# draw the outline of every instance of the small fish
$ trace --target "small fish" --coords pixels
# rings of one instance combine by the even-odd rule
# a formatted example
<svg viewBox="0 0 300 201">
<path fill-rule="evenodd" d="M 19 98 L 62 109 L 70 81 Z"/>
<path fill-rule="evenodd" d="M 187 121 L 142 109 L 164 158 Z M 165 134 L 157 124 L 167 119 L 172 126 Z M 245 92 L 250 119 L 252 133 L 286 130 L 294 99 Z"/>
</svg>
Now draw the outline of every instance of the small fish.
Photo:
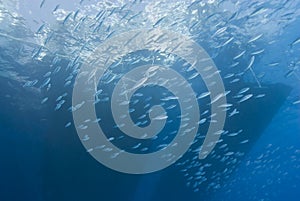
<svg viewBox="0 0 300 201">
<path fill-rule="evenodd" d="M 268 65 L 272 67 L 275 66 L 279 65 L 279 62 L 275 62 L 268 64 Z"/>
<path fill-rule="evenodd" d="M 168 116 L 163 114 L 164 115 L 160 115 L 158 116 L 153 118 L 152 120 L 164 120 L 168 118 Z"/>
<path fill-rule="evenodd" d="M 35 80 L 31 81 L 27 81 L 23 86 L 24 87 L 32 87 L 39 82 L 37 81 L 39 80 Z"/>
<path fill-rule="evenodd" d="M 230 156 L 234 154 L 234 152 L 228 152 L 224 155 L 226 156 Z"/>
<path fill-rule="evenodd" d="M 246 69 L 244 70 L 246 71 L 251 68 L 255 60 L 255 56 L 252 56 L 250 60 L 250 62 Z"/>
<path fill-rule="evenodd" d="M 239 65 L 241 63 L 238 62 L 236 62 L 231 65 L 229 66 L 231 67 L 235 67 Z"/>
<path fill-rule="evenodd" d="M 51 78 L 48 77 L 40 87 L 41 88 L 45 87 L 46 86 L 50 83 L 51 79 Z"/>
<path fill-rule="evenodd" d="M 251 88 L 247 87 L 242 89 L 238 92 L 238 94 L 242 94 L 246 92 Z"/>
<path fill-rule="evenodd" d="M 154 27 L 155 27 L 165 19 L 165 17 L 163 17 L 158 20 L 157 21 L 153 26 Z"/>
<path fill-rule="evenodd" d="M 213 98 L 210 104 L 212 104 L 216 102 L 221 98 L 225 96 L 226 95 L 222 93 L 220 94 L 219 94 Z"/>
<path fill-rule="evenodd" d="M 254 95 L 252 94 L 247 94 L 249 95 L 246 95 L 238 102 L 241 103 L 249 99 Z"/>
<path fill-rule="evenodd" d="M 196 72 L 195 73 L 191 75 L 188 79 L 189 80 L 191 80 L 197 77 L 199 74 L 200 73 Z"/>
<path fill-rule="evenodd" d="M 95 19 L 100 20 L 105 13 L 107 11 L 102 11 L 102 10 L 96 15 Z"/>
<path fill-rule="evenodd" d="M 136 83 L 132 88 L 131 90 L 134 90 L 140 87 L 145 83 L 147 83 L 145 82 L 149 79 L 146 77 L 143 78 Z"/>
<path fill-rule="evenodd" d="M 63 23 L 64 26 L 65 24 L 72 14 L 72 12 L 71 12 L 64 18 Z"/>
<path fill-rule="evenodd" d="M 46 101 L 47 103 L 48 97 L 47 97 L 45 98 L 41 101 L 41 104 L 44 104 Z"/>
<path fill-rule="evenodd" d="M 230 83 L 234 83 L 240 81 L 240 79 L 238 78 L 236 78 L 231 81 L 230 82 Z"/>
<path fill-rule="evenodd" d="M 291 43 L 291 46 L 293 46 L 299 43 L 300 43 L 300 37 L 296 39 Z"/>
<path fill-rule="evenodd" d="M 235 74 L 234 73 L 230 73 L 224 76 L 225 79 L 233 77 Z"/>
<path fill-rule="evenodd" d="M 138 143 L 138 144 L 132 147 L 132 149 L 136 149 L 140 147 L 141 145 L 141 143 Z"/>
<path fill-rule="evenodd" d="M 244 144 L 249 142 L 249 140 L 243 140 L 245 141 L 241 141 L 240 144 Z"/>
<path fill-rule="evenodd" d="M 223 47 L 230 43 L 234 38 L 235 37 L 232 37 L 230 38 L 226 41 L 220 46 L 218 47 Z"/>
<path fill-rule="evenodd" d="M 218 148 L 222 149 L 228 146 L 226 145 L 228 144 L 224 144 L 222 145 Z"/>
<path fill-rule="evenodd" d="M 71 122 L 69 122 L 65 124 L 65 128 L 69 127 L 71 124 Z"/>
<path fill-rule="evenodd" d="M 42 0 L 42 1 L 39 7 L 42 8 L 46 0 Z"/>
<path fill-rule="evenodd" d="M 262 50 L 258 50 L 256 51 L 251 53 L 251 55 L 257 55 L 262 53 L 266 50 L 264 49 L 260 49 Z"/>
<path fill-rule="evenodd" d="M 219 29 L 211 36 L 213 37 L 221 34 L 227 30 L 227 27 L 223 27 Z"/>
<path fill-rule="evenodd" d="M 291 104 L 295 105 L 300 103 L 300 100 L 296 100 L 298 101 L 295 101 Z"/>
<path fill-rule="evenodd" d="M 232 104 L 228 103 L 227 104 L 223 104 L 217 107 L 221 108 L 225 108 L 233 106 Z"/>
<path fill-rule="evenodd" d="M 161 67 L 157 66 L 152 66 L 148 69 L 147 69 L 146 73 L 145 73 L 147 77 L 150 77 L 150 73 L 155 71 L 159 69 Z"/>
<path fill-rule="evenodd" d="M 77 20 L 76 19 L 80 11 L 80 9 L 78 9 L 75 13 L 73 17 L 73 20 Z"/>
<path fill-rule="evenodd" d="M 61 70 L 61 66 L 57 66 L 53 72 L 54 74 L 59 72 Z"/>
<path fill-rule="evenodd" d="M 97 123 L 102 120 L 101 119 L 101 118 L 97 118 L 92 122 Z"/>
<path fill-rule="evenodd" d="M 36 34 L 40 34 L 43 29 L 45 26 L 45 24 L 42 24 L 36 32 Z"/>
<path fill-rule="evenodd" d="M 237 17 L 238 13 L 239 12 L 234 12 L 230 18 L 229 17 L 228 21 L 232 21 L 233 20 Z"/>
<path fill-rule="evenodd" d="M 116 74 L 112 74 L 114 75 L 110 76 L 110 78 L 104 81 L 106 82 L 103 83 L 108 84 L 112 82 L 112 81 L 116 79 L 117 75 Z"/>
<path fill-rule="evenodd" d="M 65 82 L 64 87 L 66 87 L 70 85 L 71 83 L 70 79 L 69 81 Z"/>
<path fill-rule="evenodd" d="M 233 137 L 239 135 L 241 133 L 242 133 L 243 130 L 239 130 L 238 132 L 228 134 L 228 136 Z"/>
<path fill-rule="evenodd" d="M 91 138 L 87 135 L 83 135 L 85 136 L 81 139 L 84 141 L 87 141 Z"/>
<path fill-rule="evenodd" d="M 259 14 L 266 12 L 268 9 L 263 7 L 260 7 L 256 9 L 248 16 L 252 17 Z"/>
<path fill-rule="evenodd" d="M 289 70 L 285 75 L 286 78 L 290 77 L 294 72 L 293 68 L 292 70 Z"/>
<path fill-rule="evenodd" d="M 234 115 L 239 113 L 239 112 L 236 108 L 229 114 L 229 117 L 235 116 Z"/>
<path fill-rule="evenodd" d="M 210 92 L 205 92 L 201 94 L 196 98 L 199 99 L 209 96 L 207 95 L 210 95 Z"/>
<path fill-rule="evenodd" d="M 60 5 L 59 3 L 57 6 L 56 4 L 56 6 L 53 10 L 52 12 L 55 12 L 59 9 Z"/>
<path fill-rule="evenodd" d="M 79 125 L 78 128 L 84 130 L 88 128 L 88 126 L 84 125 Z"/>
<path fill-rule="evenodd" d="M 62 101 L 63 96 L 62 95 L 60 96 L 56 99 L 56 102 L 60 101 L 61 99 Z"/>
<path fill-rule="evenodd" d="M 259 39 L 264 35 L 262 34 L 260 34 L 256 36 L 248 41 L 248 43 L 251 43 Z"/>
<path fill-rule="evenodd" d="M 176 107 L 176 105 L 171 105 L 165 109 L 170 110 Z"/>
<path fill-rule="evenodd" d="M 261 98 L 265 96 L 265 94 L 260 94 L 256 96 L 254 97 L 256 98 Z"/>
<path fill-rule="evenodd" d="M 239 58 L 245 54 L 246 50 L 243 51 L 239 54 L 233 58 L 235 60 Z"/>
<path fill-rule="evenodd" d="M 60 109 L 62 105 L 58 104 L 57 104 L 54 110 L 56 111 Z"/>
<path fill-rule="evenodd" d="M 165 98 L 160 99 L 163 101 L 176 100 L 179 98 L 176 96 L 169 96 Z"/>
<path fill-rule="evenodd" d="M 199 125 L 205 123 L 207 119 L 205 118 L 204 118 L 199 121 L 198 122 Z"/>
</svg>

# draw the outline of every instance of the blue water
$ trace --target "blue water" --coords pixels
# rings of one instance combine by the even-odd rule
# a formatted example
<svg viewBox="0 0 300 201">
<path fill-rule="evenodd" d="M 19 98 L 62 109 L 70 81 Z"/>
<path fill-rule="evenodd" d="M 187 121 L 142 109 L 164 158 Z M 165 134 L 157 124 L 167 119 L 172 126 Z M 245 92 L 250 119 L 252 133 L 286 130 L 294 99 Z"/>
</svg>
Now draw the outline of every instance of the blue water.
<svg viewBox="0 0 300 201">
<path fill-rule="evenodd" d="M 265 200 L 278 201 L 285 200 L 298 201 L 300 194 L 300 55 L 300 4 L 296 1 L 259 1 L 255 2 L 227 0 L 223 1 L 187 1 L 179 3 L 171 0 L 161 2 L 131 1 L 105 3 L 91 0 L 69 2 L 61 0 L 49 1 L 1 0 L 0 5 L 0 143 L 0 200 L 6 201 L 23 200 L 43 201 L 47 200 L 128 200 L 132 201 L 163 200 L 225 200 Z M 189 37 L 204 48 L 217 66 L 227 92 L 226 98 L 229 103 L 224 130 L 214 150 L 203 160 L 198 159 L 199 149 L 203 142 L 212 116 L 209 95 L 198 100 L 202 120 L 195 139 L 189 150 L 174 164 L 162 170 L 148 174 L 128 174 L 115 171 L 101 164 L 90 155 L 79 139 L 72 115 L 72 96 L 75 80 L 81 67 L 87 60 L 89 54 L 109 39 L 121 33 L 131 30 L 158 27 L 173 31 Z M 136 91 L 129 105 L 132 110 L 131 118 L 136 125 L 144 128 L 151 123 L 149 115 L 145 115 L 153 105 L 160 105 L 167 110 L 167 123 L 154 140 L 138 140 L 128 136 L 122 132 L 114 120 L 110 108 L 110 98 L 116 84 L 124 74 L 140 65 L 168 65 L 188 80 L 196 71 L 187 69 L 192 66 L 176 55 L 167 55 L 159 51 L 145 50 L 131 53 L 119 58 L 105 73 L 96 88 L 102 91 L 99 96 L 100 101 L 95 103 L 100 125 L 108 138 L 112 138 L 115 145 L 128 152 L 139 154 L 151 153 L 161 149 L 160 145 L 168 144 L 173 140 L 180 126 L 178 117 L 181 113 L 177 98 L 166 101 L 162 99 L 174 95 L 165 88 L 151 85 L 142 87 Z M 197 97 L 208 90 L 201 77 L 197 76 L 189 81 Z M 247 100 L 240 102 L 245 96 Z M 152 165 L 149 161 L 144 165 Z"/>
</svg>

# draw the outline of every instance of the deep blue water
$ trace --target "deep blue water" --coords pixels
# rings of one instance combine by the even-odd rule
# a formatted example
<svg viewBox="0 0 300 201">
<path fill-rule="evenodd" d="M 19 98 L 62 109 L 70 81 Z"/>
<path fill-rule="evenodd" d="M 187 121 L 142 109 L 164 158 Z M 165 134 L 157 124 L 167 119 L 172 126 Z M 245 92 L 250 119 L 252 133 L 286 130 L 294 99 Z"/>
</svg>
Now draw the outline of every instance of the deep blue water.
<svg viewBox="0 0 300 201">
<path fill-rule="evenodd" d="M 0 1 L 0 153 L 0 200 L 35 200 L 40 201 L 49 200 L 128 200 L 132 201 L 163 200 L 234 200 L 269 200 L 273 201 L 290 200 L 300 200 L 300 72 L 300 6 L 298 1 L 204 1 L 186 2 L 165 1 L 161 3 L 134 1 L 104 3 L 100 1 L 45 1 Z M 130 116 L 136 125 L 142 128 L 152 123 L 148 113 L 153 105 L 161 105 L 166 111 L 167 123 L 154 139 L 136 139 L 126 135 L 115 122 L 110 106 L 112 93 L 118 81 L 128 72 L 142 65 L 155 65 L 168 66 L 188 80 L 197 98 L 208 90 L 200 76 L 192 77 L 197 72 L 185 60 L 161 51 L 144 50 L 131 53 L 117 59 L 105 72 L 96 87 L 99 92 L 94 99 L 98 122 L 88 119 L 79 126 L 74 125 L 72 113 L 72 95 L 78 73 L 88 60 L 88 55 L 111 38 L 131 30 L 157 27 L 176 32 L 189 37 L 205 49 L 214 62 L 224 83 L 228 106 L 220 106 L 228 109 L 224 129 L 217 144 L 211 153 L 203 161 L 198 158 L 199 151 L 214 115 L 210 107 L 213 100 L 207 95 L 197 100 L 201 115 L 196 136 L 188 151 L 170 167 L 148 174 L 127 174 L 110 169 L 94 159 L 82 144 L 77 131 L 95 123 L 100 125 L 112 143 L 127 152 L 141 154 L 156 152 L 174 139 L 180 127 L 180 120 L 182 112 L 179 106 L 180 99 L 172 98 L 174 94 L 164 87 L 152 85 L 141 85 L 129 101 Z M 144 161 L 144 166 L 151 166 L 155 161 Z"/>
</svg>

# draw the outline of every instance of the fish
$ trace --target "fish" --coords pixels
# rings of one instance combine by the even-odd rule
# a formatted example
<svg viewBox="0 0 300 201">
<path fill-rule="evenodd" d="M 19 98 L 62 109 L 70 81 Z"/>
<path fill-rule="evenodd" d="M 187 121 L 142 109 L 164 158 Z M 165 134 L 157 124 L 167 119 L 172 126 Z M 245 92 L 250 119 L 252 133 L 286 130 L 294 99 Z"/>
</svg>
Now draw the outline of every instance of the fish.
<svg viewBox="0 0 300 201">
<path fill-rule="evenodd" d="M 45 25 L 45 23 L 41 25 L 36 32 L 36 34 L 40 34 L 43 29 L 44 29 Z"/>
<path fill-rule="evenodd" d="M 235 67 L 239 65 L 241 63 L 238 62 L 236 62 L 231 65 L 229 66 L 231 67 Z"/>
<path fill-rule="evenodd" d="M 71 122 L 69 122 L 65 124 L 65 128 L 69 127 L 71 124 Z"/>
<path fill-rule="evenodd" d="M 205 92 L 201 94 L 197 97 L 197 99 L 201 99 L 208 96 L 209 94 L 210 96 L 210 92 Z"/>
<path fill-rule="evenodd" d="M 232 40 L 233 42 L 234 37 L 232 37 L 230 38 L 221 45 L 217 47 L 223 47 L 230 43 Z"/>
<path fill-rule="evenodd" d="M 246 71 L 251 68 L 255 60 L 255 56 L 252 56 L 248 65 L 246 69 L 244 70 Z"/>
<path fill-rule="evenodd" d="M 71 12 L 64 18 L 63 23 L 63 25 L 65 25 L 67 21 L 70 17 L 72 14 L 72 12 Z"/>
<path fill-rule="evenodd" d="M 230 156 L 234 154 L 234 152 L 228 152 L 224 155 L 226 156 Z"/>
<path fill-rule="evenodd" d="M 238 132 L 228 134 L 228 136 L 233 137 L 239 135 L 241 133 L 242 133 L 243 130 L 239 130 Z"/>
<path fill-rule="evenodd" d="M 141 143 L 140 143 L 136 144 L 136 145 L 132 147 L 132 149 L 136 149 L 140 147 L 141 145 Z"/>
<path fill-rule="evenodd" d="M 155 27 L 163 21 L 166 17 L 163 17 L 161 18 L 154 23 L 153 27 Z"/>
<path fill-rule="evenodd" d="M 236 74 L 232 73 L 230 73 L 226 75 L 225 74 L 224 78 L 227 79 L 232 77 Z"/>
<path fill-rule="evenodd" d="M 239 58 L 245 54 L 246 52 L 246 50 L 243 51 L 239 54 L 233 58 L 235 60 Z"/>
<path fill-rule="evenodd" d="M 251 43 L 259 39 L 264 35 L 262 34 L 260 34 L 252 38 L 247 42 L 250 43 Z"/>
<path fill-rule="evenodd" d="M 245 141 L 241 141 L 240 144 L 244 144 L 249 142 L 249 140 L 243 140 Z"/>
<path fill-rule="evenodd" d="M 54 13 L 55 12 L 59 9 L 60 5 L 59 3 L 57 6 L 56 4 L 56 6 L 53 10 L 52 12 Z"/>
<path fill-rule="evenodd" d="M 287 78 L 291 76 L 294 72 L 294 69 L 292 69 L 288 71 L 284 76 Z"/>
<path fill-rule="evenodd" d="M 42 0 L 42 2 L 41 2 L 39 7 L 42 8 L 46 1 L 47 0 Z"/>
<path fill-rule="evenodd" d="M 259 7 L 253 11 L 249 16 L 252 17 L 256 15 L 261 14 L 269 10 L 268 8 L 260 7 Z"/>
<path fill-rule="evenodd" d="M 51 78 L 48 77 L 40 87 L 41 88 L 45 87 L 46 86 L 50 83 L 51 79 Z"/>
<path fill-rule="evenodd" d="M 210 104 L 212 104 L 216 102 L 221 98 L 225 96 L 224 95 L 222 92 L 221 94 L 219 94 L 212 99 Z"/>
<path fill-rule="evenodd" d="M 48 101 L 48 97 L 45 97 L 41 102 L 41 104 L 43 104 Z"/>
<path fill-rule="evenodd" d="M 260 94 L 256 96 L 254 97 L 256 98 L 260 98 L 265 97 L 265 94 Z"/>
<path fill-rule="evenodd" d="M 299 43 L 300 43 L 300 37 L 296 38 L 291 44 L 291 46 L 293 46 Z"/>
<path fill-rule="evenodd" d="M 277 66 L 281 63 L 277 62 L 275 62 L 267 64 L 272 67 L 275 66 Z"/>
<path fill-rule="evenodd" d="M 54 110 L 56 111 L 60 109 L 62 105 L 58 104 L 57 104 Z"/>
<path fill-rule="evenodd" d="M 251 88 L 248 87 L 246 87 L 242 89 L 238 92 L 238 94 L 242 94 L 246 92 Z"/>
<path fill-rule="evenodd" d="M 244 96 L 239 102 L 240 103 L 241 103 L 249 99 L 254 95 L 252 94 L 248 94 Z"/>
<path fill-rule="evenodd" d="M 300 100 L 296 100 L 298 101 L 295 101 L 291 104 L 295 105 L 300 103 Z"/>
<path fill-rule="evenodd" d="M 189 80 L 191 80 L 195 78 L 199 75 L 201 75 L 197 72 L 193 73 L 188 79 Z"/>
<path fill-rule="evenodd" d="M 258 50 L 254 52 L 251 53 L 251 55 L 257 55 L 262 53 L 266 50 L 265 49 L 261 49 L 259 50 Z"/>
<path fill-rule="evenodd" d="M 223 27 L 219 29 L 211 36 L 214 37 L 223 33 L 227 30 L 228 27 Z"/>
<path fill-rule="evenodd" d="M 235 108 L 229 115 L 229 117 L 231 117 L 237 114 L 239 114 L 239 111 Z"/>
<path fill-rule="evenodd" d="M 36 79 L 32 81 L 28 81 L 22 86 L 25 87 L 32 87 L 38 83 L 38 80 Z"/>
<path fill-rule="evenodd" d="M 178 97 L 176 96 L 169 96 L 165 98 L 160 99 L 163 101 L 176 100 L 178 100 Z"/>
<path fill-rule="evenodd" d="M 231 81 L 230 82 L 230 83 L 234 83 L 240 81 L 240 79 L 238 78 L 236 78 Z"/>
<path fill-rule="evenodd" d="M 239 13 L 238 12 L 234 12 L 230 18 L 228 20 L 229 22 L 235 19 L 237 18 L 235 17 L 237 17 Z"/>
<path fill-rule="evenodd" d="M 147 77 L 151 77 L 150 74 L 150 73 L 155 71 L 159 69 L 161 67 L 157 66 L 152 66 L 148 69 L 147 70 L 145 74 Z"/>
<path fill-rule="evenodd" d="M 224 104 L 217 106 L 220 108 L 225 108 L 233 106 L 233 104 L 227 103 L 228 104 Z"/>
<path fill-rule="evenodd" d="M 145 77 L 140 80 L 138 81 L 137 82 L 130 90 L 134 90 L 140 87 L 146 83 L 148 79 L 149 78 Z"/>
<path fill-rule="evenodd" d="M 76 19 L 80 11 L 80 9 L 79 9 L 74 13 L 73 20 L 77 20 Z"/>
<path fill-rule="evenodd" d="M 153 118 L 152 120 L 164 120 L 168 118 L 168 116 L 163 114 L 164 115 L 160 115 Z"/>
</svg>

